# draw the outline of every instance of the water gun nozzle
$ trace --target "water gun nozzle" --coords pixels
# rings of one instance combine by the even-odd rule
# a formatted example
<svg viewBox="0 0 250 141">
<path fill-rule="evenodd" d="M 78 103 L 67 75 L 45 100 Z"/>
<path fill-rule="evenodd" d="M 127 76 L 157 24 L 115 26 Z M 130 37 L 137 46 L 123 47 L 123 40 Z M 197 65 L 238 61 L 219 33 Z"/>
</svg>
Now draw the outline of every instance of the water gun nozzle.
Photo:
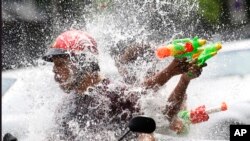
<svg viewBox="0 0 250 141">
<path fill-rule="evenodd" d="M 171 50 L 164 46 L 159 48 L 156 50 L 156 56 L 161 59 L 162 59 L 171 55 Z"/>
<path fill-rule="evenodd" d="M 216 47 L 217 50 L 220 50 L 222 48 L 222 44 L 220 43 L 216 43 L 215 47 Z"/>
<path fill-rule="evenodd" d="M 227 104 L 224 102 L 223 102 L 221 106 L 221 111 L 226 111 L 228 108 Z"/>
</svg>

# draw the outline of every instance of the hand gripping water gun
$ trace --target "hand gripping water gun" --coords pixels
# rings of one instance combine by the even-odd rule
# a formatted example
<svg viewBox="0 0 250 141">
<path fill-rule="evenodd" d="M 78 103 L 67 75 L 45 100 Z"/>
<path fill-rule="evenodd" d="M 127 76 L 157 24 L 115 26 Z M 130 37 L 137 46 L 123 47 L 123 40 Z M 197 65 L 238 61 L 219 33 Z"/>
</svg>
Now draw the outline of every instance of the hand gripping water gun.
<svg viewBox="0 0 250 141">
<path fill-rule="evenodd" d="M 214 43 L 207 45 L 205 45 L 207 41 L 205 39 L 201 39 L 196 36 L 192 39 L 188 38 L 184 39 L 178 39 L 173 41 L 172 44 L 170 44 L 166 46 L 161 47 L 156 50 L 156 56 L 160 59 L 162 59 L 169 56 L 173 56 L 177 58 L 185 58 L 185 57 L 190 61 L 194 60 L 192 59 L 197 59 L 197 64 L 199 65 L 203 65 L 206 61 L 207 60 L 217 54 L 218 50 L 220 50 L 222 47 L 223 46 L 219 43 Z"/>
<path fill-rule="evenodd" d="M 183 128 L 181 132 L 184 133 L 188 132 L 189 126 L 190 124 L 194 124 L 204 122 L 208 120 L 209 118 L 209 114 L 215 113 L 217 112 L 226 111 L 227 109 L 227 105 L 224 101 L 220 106 L 209 108 L 211 109 L 206 109 L 205 105 L 200 106 L 198 107 L 194 110 L 189 111 L 185 110 L 180 111 L 177 116 L 178 116 L 178 118 L 182 120 L 183 126 Z"/>
</svg>

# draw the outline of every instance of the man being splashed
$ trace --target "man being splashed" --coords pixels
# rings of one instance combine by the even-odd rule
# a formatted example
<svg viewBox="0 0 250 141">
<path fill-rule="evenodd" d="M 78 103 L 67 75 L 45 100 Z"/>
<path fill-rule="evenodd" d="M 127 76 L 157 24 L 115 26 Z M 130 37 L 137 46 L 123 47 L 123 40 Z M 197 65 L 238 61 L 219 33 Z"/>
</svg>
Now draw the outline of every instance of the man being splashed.
<svg viewBox="0 0 250 141">
<path fill-rule="evenodd" d="M 131 118 L 136 115 L 143 114 L 140 110 L 140 104 L 138 100 L 140 97 L 141 93 L 132 92 L 123 84 L 114 84 L 108 79 L 101 77 L 98 61 L 98 51 L 96 42 L 88 33 L 77 30 L 71 30 L 63 33 L 57 37 L 53 45 L 49 48 L 48 52 L 44 55 L 43 59 L 54 63 L 53 71 L 55 74 L 55 80 L 66 93 L 70 93 L 59 110 L 59 115 L 57 121 L 59 125 L 59 132 L 50 140 L 67 140 L 71 141 L 80 140 L 116 140 L 116 138 L 121 136 L 125 129 L 126 125 Z M 161 85 L 165 84 L 172 76 L 183 73 L 181 80 L 173 92 L 169 100 L 171 101 L 172 105 L 167 108 L 166 112 L 170 121 L 173 121 L 173 117 L 177 114 L 183 100 L 187 86 L 190 80 L 200 75 L 201 71 L 201 68 L 196 67 L 192 64 L 185 63 L 185 61 L 179 60 L 174 60 L 170 65 L 154 76 L 148 79 L 143 83 L 142 87 L 151 88 L 155 86 L 156 84 Z M 193 77 L 189 77 L 184 73 L 188 70 L 193 72 Z M 148 138 L 153 141 L 155 139 L 151 136 L 146 136 L 142 139 Z"/>
</svg>

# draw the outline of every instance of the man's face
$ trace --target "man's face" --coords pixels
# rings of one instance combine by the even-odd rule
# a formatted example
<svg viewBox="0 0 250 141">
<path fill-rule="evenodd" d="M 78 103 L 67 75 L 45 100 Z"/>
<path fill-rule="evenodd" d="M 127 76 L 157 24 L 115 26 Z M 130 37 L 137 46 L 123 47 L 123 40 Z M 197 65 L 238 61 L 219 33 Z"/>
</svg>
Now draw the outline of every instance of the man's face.
<svg viewBox="0 0 250 141">
<path fill-rule="evenodd" d="M 73 77 L 75 72 L 74 72 L 72 64 L 69 58 L 70 57 L 62 56 L 55 56 L 57 57 L 53 57 L 54 67 L 53 66 L 53 71 L 55 74 L 54 78 L 56 82 L 58 82 L 59 83 L 61 88 L 66 92 L 68 92 L 73 89 L 74 85 L 74 77 Z"/>
</svg>

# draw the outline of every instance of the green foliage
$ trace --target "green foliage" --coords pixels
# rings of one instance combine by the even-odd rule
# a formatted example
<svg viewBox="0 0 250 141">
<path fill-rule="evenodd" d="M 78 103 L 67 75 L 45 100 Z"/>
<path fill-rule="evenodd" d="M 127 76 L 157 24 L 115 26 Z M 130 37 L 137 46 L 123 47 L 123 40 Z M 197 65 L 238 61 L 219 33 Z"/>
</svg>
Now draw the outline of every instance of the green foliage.
<svg viewBox="0 0 250 141">
<path fill-rule="evenodd" d="M 204 18 L 205 19 L 210 22 L 214 24 L 219 23 L 220 13 L 221 13 L 220 4 L 220 0 L 198 0 L 199 4 L 199 14 L 201 14 Z"/>
</svg>

